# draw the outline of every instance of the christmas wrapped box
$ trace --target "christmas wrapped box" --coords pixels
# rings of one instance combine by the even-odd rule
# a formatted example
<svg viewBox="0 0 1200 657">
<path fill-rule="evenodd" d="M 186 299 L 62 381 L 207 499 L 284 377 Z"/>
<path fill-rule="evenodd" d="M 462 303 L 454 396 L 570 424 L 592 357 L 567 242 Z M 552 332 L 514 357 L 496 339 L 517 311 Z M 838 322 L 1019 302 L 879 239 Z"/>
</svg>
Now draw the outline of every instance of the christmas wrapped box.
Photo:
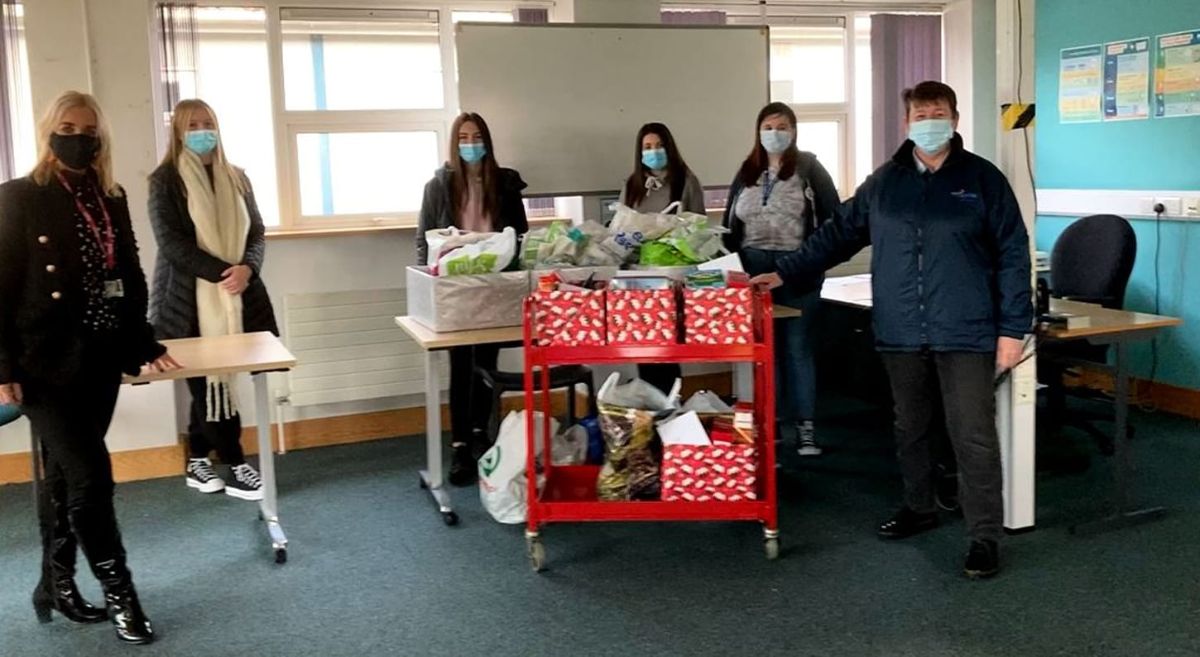
<svg viewBox="0 0 1200 657">
<path fill-rule="evenodd" d="M 744 501 L 757 499 L 757 454 L 755 445 L 665 445 L 662 466 L 662 500 L 667 501 L 690 501 L 701 502 Z"/>
<path fill-rule="evenodd" d="M 685 289 L 683 293 L 685 338 L 688 344 L 728 345 L 749 345 L 754 341 L 752 302 L 752 290 L 748 288 L 717 288 Z"/>
<path fill-rule="evenodd" d="M 677 343 L 677 305 L 674 289 L 647 290 L 625 289 L 608 289 L 607 294 L 607 337 L 609 345 L 668 345 Z"/>
<path fill-rule="evenodd" d="M 605 290 L 562 289 L 549 291 L 537 291 L 533 293 L 534 309 L 534 341 L 539 346 L 599 346 L 605 344 Z"/>
</svg>

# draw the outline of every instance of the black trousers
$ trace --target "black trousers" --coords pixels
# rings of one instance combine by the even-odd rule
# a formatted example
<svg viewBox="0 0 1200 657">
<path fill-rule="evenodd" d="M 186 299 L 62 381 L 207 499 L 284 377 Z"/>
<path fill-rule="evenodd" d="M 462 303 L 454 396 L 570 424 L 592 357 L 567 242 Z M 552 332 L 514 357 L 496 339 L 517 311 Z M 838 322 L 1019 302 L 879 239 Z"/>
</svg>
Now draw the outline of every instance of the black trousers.
<svg viewBox="0 0 1200 657">
<path fill-rule="evenodd" d="M 450 409 L 452 442 L 472 445 L 477 441 L 474 437 L 476 430 L 486 431 L 491 413 L 491 394 L 475 374 L 475 367 L 479 366 L 488 369 L 496 369 L 500 345 L 475 345 L 450 348 Z"/>
<path fill-rule="evenodd" d="M 934 486 L 936 446 L 934 438 L 939 430 L 938 400 L 944 413 L 945 426 L 958 468 L 959 497 L 970 538 L 977 540 L 1000 540 L 1003 530 L 1003 502 L 1000 448 L 995 422 L 995 353 L 939 352 L 924 351 L 909 353 L 883 353 L 882 358 L 889 375 L 895 406 L 895 432 L 899 465 L 904 481 L 905 505 L 920 513 L 935 512 Z"/>
<path fill-rule="evenodd" d="M 104 440 L 113 415 L 120 385 L 121 372 L 111 357 L 111 350 L 89 349 L 80 372 L 69 380 L 60 382 L 25 380 L 23 411 L 30 420 L 32 431 L 40 452 L 43 474 L 36 478 L 39 521 L 43 545 L 42 583 L 75 576 L 76 546 L 81 546 L 94 574 L 106 591 L 120 590 L 131 582 L 113 503 L 114 485 L 111 462 Z"/>
<path fill-rule="evenodd" d="M 240 415 L 236 414 L 231 418 L 213 422 L 208 422 L 207 386 L 205 377 L 188 378 L 186 382 L 192 398 L 188 434 L 189 454 L 191 458 L 207 458 L 214 449 L 222 462 L 233 467 L 245 463 L 245 456 L 240 442 L 242 425 Z"/>
</svg>

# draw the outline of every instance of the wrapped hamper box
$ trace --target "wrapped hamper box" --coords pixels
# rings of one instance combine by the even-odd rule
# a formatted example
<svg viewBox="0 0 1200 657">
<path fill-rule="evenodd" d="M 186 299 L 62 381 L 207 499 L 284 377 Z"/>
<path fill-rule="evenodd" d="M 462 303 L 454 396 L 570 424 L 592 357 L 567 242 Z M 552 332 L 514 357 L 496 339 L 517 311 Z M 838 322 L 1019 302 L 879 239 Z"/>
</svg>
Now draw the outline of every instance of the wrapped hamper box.
<svg viewBox="0 0 1200 657">
<path fill-rule="evenodd" d="M 610 289 L 607 293 L 607 321 L 608 343 L 612 345 L 668 345 L 677 343 L 677 305 L 674 290 L 622 290 Z"/>
<path fill-rule="evenodd" d="M 519 326 L 523 324 L 523 303 L 530 291 L 530 275 L 527 271 L 441 276 L 432 276 L 427 267 L 409 266 L 406 273 L 408 314 L 419 323 L 434 331 L 441 332 Z"/>
<path fill-rule="evenodd" d="M 730 445 L 715 444 L 711 445 L 664 445 L 662 468 L 662 500 L 667 501 L 692 501 L 696 502 L 723 501 L 752 501 L 757 499 L 757 452 L 755 446 L 738 444 Z"/>
<path fill-rule="evenodd" d="M 534 315 L 534 340 L 538 346 L 599 346 L 605 344 L 605 291 L 601 289 L 557 289 L 553 290 L 538 290 L 533 293 Z"/>
<path fill-rule="evenodd" d="M 689 344 L 730 345 L 746 345 L 754 343 L 754 330 L 752 300 L 752 289 L 744 287 L 714 287 L 710 288 L 688 289 L 683 290 L 685 340 Z"/>
</svg>

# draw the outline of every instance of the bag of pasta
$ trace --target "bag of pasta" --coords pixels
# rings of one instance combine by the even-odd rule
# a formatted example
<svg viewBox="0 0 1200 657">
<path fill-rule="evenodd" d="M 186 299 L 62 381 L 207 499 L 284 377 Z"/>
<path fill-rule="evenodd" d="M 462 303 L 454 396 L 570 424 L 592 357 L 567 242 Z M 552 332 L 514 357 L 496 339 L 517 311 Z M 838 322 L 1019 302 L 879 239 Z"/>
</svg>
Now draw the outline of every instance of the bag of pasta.
<svg viewBox="0 0 1200 657">
<path fill-rule="evenodd" d="M 680 382 L 676 382 L 671 394 L 666 395 L 645 380 L 635 379 L 626 384 L 618 385 L 620 374 L 614 372 L 601 388 L 597 396 L 601 428 L 605 443 L 605 463 L 600 472 L 597 483 L 598 497 L 602 500 L 658 500 L 661 494 L 660 469 L 662 448 L 656 433 L 655 422 L 677 407 Z"/>
</svg>

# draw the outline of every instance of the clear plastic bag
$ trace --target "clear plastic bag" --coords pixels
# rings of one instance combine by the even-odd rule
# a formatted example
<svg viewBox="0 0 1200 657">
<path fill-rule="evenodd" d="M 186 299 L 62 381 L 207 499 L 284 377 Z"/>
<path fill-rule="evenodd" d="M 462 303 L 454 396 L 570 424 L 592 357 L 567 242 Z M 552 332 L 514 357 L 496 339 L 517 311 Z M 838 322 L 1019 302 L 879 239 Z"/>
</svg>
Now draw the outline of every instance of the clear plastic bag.
<svg viewBox="0 0 1200 657">
<path fill-rule="evenodd" d="M 625 385 L 618 385 L 620 373 L 613 373 L 601 388 L 597 396 L 601 426 L 605 442 L 605 462 L 597 481 L 598 498 L 602 500 L 658 500 L 661 494 L 660 469 L 662 447 L 655 432 L 655 422 L 659 417 L 670 414 L 678 402 L 678 380 L 671 395 L 666 395 L 646 381 L 635 379 Z"/>
</svg>

